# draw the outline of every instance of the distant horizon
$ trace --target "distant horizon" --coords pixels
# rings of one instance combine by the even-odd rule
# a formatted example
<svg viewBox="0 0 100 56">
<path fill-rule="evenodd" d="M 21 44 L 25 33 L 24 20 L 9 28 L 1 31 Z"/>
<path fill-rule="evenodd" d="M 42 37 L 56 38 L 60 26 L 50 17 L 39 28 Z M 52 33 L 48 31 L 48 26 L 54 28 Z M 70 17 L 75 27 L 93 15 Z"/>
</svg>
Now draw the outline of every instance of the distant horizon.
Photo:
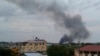
<svg viewBox="0 0 100 56">
<path fill-rule="evenodd" d="M 1 42 L 27 42 L 27 40 L 25 41 L 0 41 Z M 96 43 L 100 43 L 100 42 L 87 42 L 89 41 L 86 42 L 80 41 L 80 43 Z M 49 42 L 45 40 L 47 43 L 60 43 L 58 42 Z M 74 41 L 71 43 L 79 43 L 78 41 Z"/>
</svg>

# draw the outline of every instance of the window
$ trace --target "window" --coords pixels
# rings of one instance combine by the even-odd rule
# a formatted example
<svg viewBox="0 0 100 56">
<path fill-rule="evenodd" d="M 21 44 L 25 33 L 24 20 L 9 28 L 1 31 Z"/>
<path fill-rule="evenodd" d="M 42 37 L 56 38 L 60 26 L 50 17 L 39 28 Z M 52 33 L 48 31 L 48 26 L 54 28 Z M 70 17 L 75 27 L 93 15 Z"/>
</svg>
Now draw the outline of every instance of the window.
<svg viewBox="0 0 100 56">
<path fill-rule="evenodd" d="M 91 52 L 91 56 L 96 56 L 94 55 L 98 53 L 94 52 Z"/>
<path fill-rule="evenodd" d="M 40 44 L 41 46 L 41 43 Z"/>
<path fill-rule="evenodd" d="M 28 44 L 31 45 L 32 45 L 32 43 Z"/>
<path fill-rule="evenodd" d="M 88 53 L 86 53 L 85 56 L 88 56 Z"/>
<path fill-rule="evenodd" d="M 94 56 L 94 54 L 91 54 L 91 56 Z"/>
<path fill-rule="evenodd" d="M 82 54 L 82 51 L 80 51 L 80 54 Z"/>
<path fill-rule="evenodd" d="M 98 56 L 100 56 L 100 52 L 98 52 Z"/>
<path fill-rule="evenodd" d="M 43 45 L 45 44 L 43 43 L 42 43 Z"/>
<path fill-rule="evenodd" d="M 97 55 L 100 56 L 100 54 Z"/>
<path fill-rule="evenodd" d="M 37 43 L 35 43 L 35 46 L 39 44 Z"/>
<path fill-rule="evenodd" d="M 33 49 L 33 47 L 30 47 L 30 49 Z"/>
<path fill-rule="evenodd" d="M 85 51 L 87 52 L 83 52 L 85 53 L 85 56 L 88 56 L 89 52 Z"/>
</svg>

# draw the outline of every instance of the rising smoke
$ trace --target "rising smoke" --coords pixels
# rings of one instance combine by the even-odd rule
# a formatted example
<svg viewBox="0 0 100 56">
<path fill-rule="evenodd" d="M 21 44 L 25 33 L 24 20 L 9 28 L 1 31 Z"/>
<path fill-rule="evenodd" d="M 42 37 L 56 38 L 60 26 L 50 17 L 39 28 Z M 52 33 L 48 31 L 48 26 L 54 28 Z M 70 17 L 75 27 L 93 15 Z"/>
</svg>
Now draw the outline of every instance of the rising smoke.
<svg viewBox="0 0 100 56">
<path fill-rule="evenodd" d="M 88 37 L 89 33 L 84 25 L 82 21 L 82 17 L 79 15 L 70 16 L 68 13 L 67 15 L 65 14 L 69 11 L 69 7 L 71 7 L 67 4 L 63 2 L 65 2 L 65 0 L 9 0 L 9 2 L 14 3 L 24 10 L 27 11 L 28 14 L 33 14 L 37 13 L 38 14 L 42 14 L 40 15 L 45 14 L 47 16 L 51 17 L 55 22 L 57 26 L 61 28 L 65 28 L 65 29 L 71 31 L 69 32 L 70 34 L 69 36 L 66 32 L 62 38 L 61 37 L 60 43 L 67 42 L 71 42 L 76 39 L 86 39 Z M 62 30 L 64 31 L 66 30 Z"/>
<path fill-rule="evenodd" d="M 65 35 L 61 38 L 60 43 L 61 44 L 63 44 L 67 42 L 72 43 L 73 42 L 73 38 L 69 37 L 71 36 Z"/>
</svg>

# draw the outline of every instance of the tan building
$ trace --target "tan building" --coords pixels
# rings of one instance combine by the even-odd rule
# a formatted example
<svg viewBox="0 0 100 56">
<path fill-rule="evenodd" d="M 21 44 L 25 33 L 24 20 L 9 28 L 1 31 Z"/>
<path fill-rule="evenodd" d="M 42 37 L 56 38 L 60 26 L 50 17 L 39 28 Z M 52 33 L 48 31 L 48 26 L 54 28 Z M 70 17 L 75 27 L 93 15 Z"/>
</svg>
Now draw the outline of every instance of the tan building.
<svg viewBox="0 0 100 56">
<path fill-rule="evenodd" d="M 100 45 L 87 45 L 82 47 L 81 47 L 77 49 L 75 49 L 75 56 L 100 56 Z"/>
<path fill-rule="evenodd" d="M 46 41 L 45 40 L 35 39 L 36 40 L 31 40 L 24 42 L 23 43 L 21 46 L 21 52 L 45 52 L 47 48 L 46 43 Z"/>
</svg>

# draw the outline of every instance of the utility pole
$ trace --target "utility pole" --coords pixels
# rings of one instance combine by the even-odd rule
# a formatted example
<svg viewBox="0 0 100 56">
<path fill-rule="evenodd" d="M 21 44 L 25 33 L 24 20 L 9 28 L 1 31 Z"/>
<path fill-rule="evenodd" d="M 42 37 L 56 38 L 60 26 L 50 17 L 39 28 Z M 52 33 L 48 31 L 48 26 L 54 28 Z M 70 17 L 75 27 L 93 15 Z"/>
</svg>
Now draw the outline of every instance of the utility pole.
<svg viewBox="0 0 100 56">
<path fill-rule="evenodd" d="M 80 37 L 78 40 L 78 46 L 79 56 L 80 56 Z"/>
</svg>

